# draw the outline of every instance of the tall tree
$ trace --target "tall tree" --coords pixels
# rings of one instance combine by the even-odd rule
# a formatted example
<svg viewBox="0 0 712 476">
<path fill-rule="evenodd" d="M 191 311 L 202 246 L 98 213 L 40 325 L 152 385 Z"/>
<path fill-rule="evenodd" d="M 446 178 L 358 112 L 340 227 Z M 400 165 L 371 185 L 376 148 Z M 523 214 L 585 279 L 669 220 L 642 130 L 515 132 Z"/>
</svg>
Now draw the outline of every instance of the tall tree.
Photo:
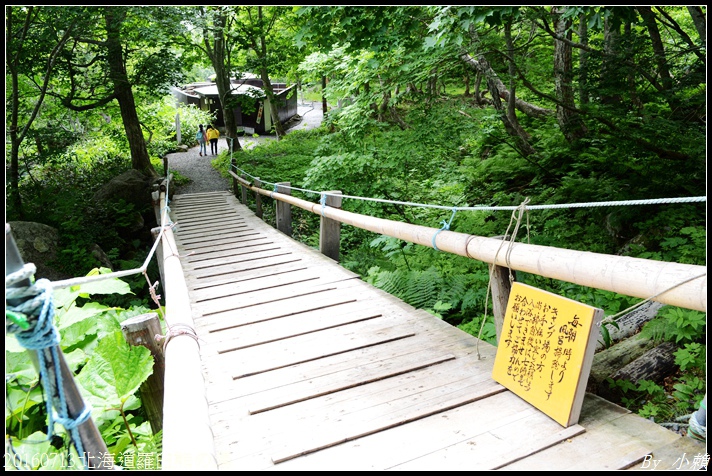
<svg viewBox="0 0 712 476">
<path fill-rule="evenodd" d="M 263 83 L 264 91 L 269 103 L 270 113 L 277 138 L 281 139 L 285 134 L 284 127 L 279 117 L 279 104 L 272 82 L 271 73 L 279 69 L 278 60 L 274 45 L 279 43 L 279 32 L 277 26 L 281 24 L 285 15 L 291 11 L 291 7 L 280 7 L 247 6 L 237 8 L 240 12 L 240 22 L 236 25 L 242 40 L 251 50 L 254 54 L 253 64 L 259 73 Z"/>
<path fill-rule="evenodd" d="M 209 7 L 198 7 L 198 25 L 202 32 L 202 43 L 199 47 L 208 57 L 215 72 L 215 81 L 219 96 L 225 124 L 225 137 L 229 144 L 236 150 L 240 150 L 241 146 L 237 137 L 237 123 L 233 110 L 237 104 L 233 94 L 234 88 L 231 80 L 235 75 L 235 67 L 233 63 L 233 57 L 238 44 L 233 38 L 232 31 L 236 23 L 235 13 L 231 8 L 222 6 L 213 6 Z"/>
<path fill-rule="evenodd" d="M 557 110 L 557 120 L 567 141 L 572 142 L 582 138 L 587 131 L 580 115 L 577 111 L 574 99 L 573 72 L 573 57 L 571 44 L 554 39 L 554 72 L 556 95 L 558 102 L 556 106 Z M 571 38 L 572 34 L 571 30 L 572 22 L 566 18 L 562 17 L 563 9 L 555 6 L 552 11 L 554 17 L 555 30 L 559 36 Z"/>
<path fill-rule="evenodd" d="M 61 99 L 63 105 L 72 111 L 85 111 L 102 108 L 113 101 L 118 103 L 130 150 L 132 167 L 148 176 L 157 177 L 157 173 L 151 164 L 134 98 L 134 88 L 140 88 L 155 96 L 165 94 L 169 85 L 175 84 L 180 77 L 180 65 L 175 55 L 170 51 L 171 37 L 182 26 L 174 19 L 172 10 L 160 7 L 152 8 L 138 7 L 109 6 L 105 7 L 84 7 L 86 27 L 75 33 L 65 49 L 60 65 L 64 74 L 63 81 L 51 94 Z"/>
<path fill-rule="evenodd" d="M 10 141 L 10 189 L 9 198 L 19 217 L 24 218 L 22 200 L 19 190 L 19 159 L 20 149 L 41 109 L 51 81 L 55 72 L 55 65 L 65 45 L 71 37 L 81 16 L 79 9 L 72 7 L 53 8 L 18 7 L 8 6 L 6 12 L 6 65 L 10 80 L 10 92 L 7 98 L 8 130 Z M 21 87 L 24 84 L 32 85 L 31 93 L 24 95 L 29 89 Z"/>
</svg>

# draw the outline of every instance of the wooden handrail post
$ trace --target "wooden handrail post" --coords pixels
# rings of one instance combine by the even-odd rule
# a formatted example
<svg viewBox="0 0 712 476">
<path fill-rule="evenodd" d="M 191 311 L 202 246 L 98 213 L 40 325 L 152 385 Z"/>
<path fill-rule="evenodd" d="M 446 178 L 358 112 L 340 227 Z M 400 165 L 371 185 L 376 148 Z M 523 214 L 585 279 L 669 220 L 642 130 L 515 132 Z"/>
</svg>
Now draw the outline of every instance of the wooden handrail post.
<svg viewBox="0 0 712 476">
<path fill-rule="evenodd" d="M 146 411 L 154 435 L 163 429 L 164 376 L 165 372 L 165 361 L 161 347 L 156 341 L 156 336 L 163 334 L 157 313 L 148 313 L 129 318 L 121 323 L 121 328 L 126 341 L 132 346 L 143 346 L 149 349 L 154 360 L 153 372 L 141 386 L 139 390 L 143 407 Z"/>
<path fill-rule="evenodd" d="M 163 246 L 162 242 L 159 242 L 156 248 L 156 258 L 159 270 L 160 277 L 161 279 L 161 283 L 166 283 L 165 278 L 163 262 Z M 157 239 L 161 231 L 161 227 L 160 226 L 151 229 L 151 234 L 154 241 Z"/>
<path fill-rule="evenodd" d="M 247 186 L 243 184 L 241 184 L 241 203 L 244 205 L 248 204 L 247 203 Z M 243 179 L 247 180 L 247 174 L 243 174 L 242 177 Z"/>
<path fill-rule="evenodd" d="M 56 409 L 60 411 L 66 411 L 69 418 L 76 419 L 80 417 L 86 408 L 85 404 L 74 379 L 74 376 L 68 366 L 60 346 L 58 345 L 53 348 L 46 348 L 27 352 L 32 352 L 33 363 L 38 361 L 40 355 L 44 358 L 50 388 L 44 389 L 52 400 L 53 404 L 60 400 L 59 396 L 61 390 L 66 404 L 66 409 Z M 74 436 L 70 436 L 77 448 L 83 448 L 83 452 L 80 456 L 86 464 L 87 468 L 93 470 L 114 470 L 114 465 L 106 445 L 93 420 L 90 417 L 76 427 L 79 441 L 74 440 Z M 20 254 L 10 228 L 6 222 L 6 277 L 10 274 L 21 270 L 25 264 Z M 30 298 L 19 298 L 6 301 L 6 306 L 18 306 Z M 27 287 L 31 284 L 29 278 L 9 287 Z M 58 367 L 59 375 L 55 372 Z M 55 353 L 58 358 L 55 362 Z M 62 388 L 57 388 L 60 383 Z"/>
<path fill-rule="evenodd" d="M 232 180 L 233 192 L 236 198 L 237 198 L 238 190 L 238 184 L 237 179 L 233 176 Z M 236 159 L 235 157 L 231 157 L 231 170 L 236 170 Z"/>
<path fill-rule="evenodd" d="M 255 192 L 256 211 L 255 213 L 257 217 L 261 219 L 263 217 L 262 200 L 262 196 L 259 192 Z M 258 178 L 255 178 L 254 183 L 255 187 L 260 188 L 262 184 L 261 181 L 258 176 Z"/>
<path fill-rule="evenodd" d="M 511 289 L 511 283 L 509 278 L 510 273 L 516 278 L 516 272 L 506 267 L 490 264 L 489 265 L 491 280 L 491 290 L 493 315 L 496 333 L 496 341 L 498 345 L 502 331 L 504 319 Z M 502 236 L 496 236 L 495 239 L 505 239 L 508 237 Z M 503 249 L 506 247 L 506 243 L 501 248 Z"/>
<path fill-rule="evenodd" d="M 338 262 L 340 250 L 340 232 L 341 224 L 339 221 L 328 218 L 322 214 L 320 221 L 320 252 Z M 341 191 L 327 191 L 325 197 L 325 205 L 334 208 L 341 208 L 342 202 Z"/>
<path fill-rule="evenodd" d="M 291 204 L 278 200 L 277 199 L 276 208 L 276 228 L 287 236 L 292 236 L 292 223 Z M 277 188 L 277 192 L 282 194 L 291 195 L 291 191 L 290 182 L 280 182 L 276 184 Z"/>
</svg>

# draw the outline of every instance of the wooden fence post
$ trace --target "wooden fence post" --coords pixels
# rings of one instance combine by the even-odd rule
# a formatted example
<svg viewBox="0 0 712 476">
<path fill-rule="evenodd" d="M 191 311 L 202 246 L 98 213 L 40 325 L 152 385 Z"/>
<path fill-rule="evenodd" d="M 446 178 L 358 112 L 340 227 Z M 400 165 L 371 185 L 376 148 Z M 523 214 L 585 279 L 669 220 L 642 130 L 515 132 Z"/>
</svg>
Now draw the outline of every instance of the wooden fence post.
<svg viewBox="0 0 712 476">
<path fill-rule="evenodd" d="M 143 346 L 149 349 L 154 360 L 153 372 L 141 386 L 139 390 L 143 407 L 146 411 L 154 435 L 163 429 L 164 378 L 165 374 L 165 361 L 161 347 L 156 343 L 155 335 L 163 335 L 157 313 L 148 313 L 129 318 L 121 323 L 122 332 L 127 342 L 133 346 Z"/>
<path fill-rule="evenodd" d="M 277 229 L 286 235 L 292 237 L 292 227 L 291 204 L 278 200 L 276 201 L 276 225 Z M 291 191 L 290 182 L 280 182 L 276 184 L 277 186 L 277 192 L 284 194 L 291 195 Z"/>
<path fill-rule="evenodd" d="M 255 192 L 256 211 L 255 213 L 258 218 L 262 218 L 263 216 L 262 203 L 262 196 L 259 192 Z M 261 182 L 259 178 L 259 177 L 254 180 L 254 184 L 256 188 L 261 188 Z"/>
<path fill-rule="evenodd" d="M 322 215 L 320 219 L 320 252 L 338 262 L 340 250 L 340 230 L 341 224 L 340 222 L 326 217 Z M 342 200 L 342 196 L 332 195 L 325 195 L 325 205 L 334 208 L 341 208 Z M 330 191 L 325 193 L 341 195 L 342 191 Z"/>
<path fill-rule="evenodd" d="M 237 198 L 238 196 L 238 184 L 237 180 L 234 175 L 232 179 L 233 192 L 235 197 Z M 231 160 L 231 170 L 236 170 L 236 158 L 232 157 Z"/>
<path fill-rule="evenodd" d="M 165 283 L 165 278 L 163 262 L 163 247 L 162 243 L 158 243 L 156 250 L 156 258 L 159 270 L 160 277 L 161 279 L 161 283 Z M 161 231 L 161 227 L 160 226 L 151 229 L 151 234 L 154 241 L 157 239 Z"/>
<path fill-rule="evenodd" d="M 244 205 L 248 204 L 247 203 L 247 188 L 245 185 L 241 183 L 241 203 Z M 242 177 L 243 179 L 247 180 L 247 174 L 243 174 Z"/>
<path fill-rule="evenodd" d="M 496 333 L 496 341 L 498 345 L 502 331 L 504 319 L 511 289 L 511 283 L 509 278 L 510 272 L 516 278 L 515 272 L 506 267 L 490 264 L 489 267 L 491 279 L 491 290 L 493 315 Z M 506 239 L 506 236 L 496 236 L 495 239 Z M 501 250 L 504 252 L 507 245 L 503 244 Z"/>
</svg>

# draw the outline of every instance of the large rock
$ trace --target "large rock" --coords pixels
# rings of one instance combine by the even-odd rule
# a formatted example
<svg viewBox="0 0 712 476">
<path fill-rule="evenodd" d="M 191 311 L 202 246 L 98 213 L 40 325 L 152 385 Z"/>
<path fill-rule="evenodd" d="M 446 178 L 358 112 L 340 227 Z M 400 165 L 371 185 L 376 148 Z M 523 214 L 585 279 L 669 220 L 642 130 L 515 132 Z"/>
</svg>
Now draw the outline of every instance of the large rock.
<svg viewBox="0 0 712 476">
<path fill-rule="evenodd" d="M 134 169 L 131 169 L 115 177 L 98 189 L 93 196 L 93 200 L 98 202 L 103 201 L 117 201 L 121 199 L 136 206 L 136 210 L 143 210 L 151 205 L 151 196 L 152 186 L 154 179 L 146 176 Z"/>
<path fill-rule="evenodd" d="M 45 278 L 54 281 L 69 279 L 76 277 L 62 272 L 54 267 L 54 261 L 57 257 L 59 252 L 59 233 L 57 229 L 41 223 L 20 221 L 12 221 L 8 223 L 19 252 L 24 263 L 32 263 L 36 266 L 35 279 Z M 97 244 L 93 244 L 88 250 L 92 257 L 97 260 L 97 265 L 113 270 L 113 266 L 107 255 Z"/>
<path fill-rule="evenodd" d="M 36 268 L 35 279 L 45 278 L 54 281 L 72 278 L 54 268 L 50 264 L 57 258 L 59 242 L 59 234 L 57 229 L 43 224 L 33 222 L 13 221 L 9 223 L 11 232 L 24 263 L 33 263 Z"/>
</svg>

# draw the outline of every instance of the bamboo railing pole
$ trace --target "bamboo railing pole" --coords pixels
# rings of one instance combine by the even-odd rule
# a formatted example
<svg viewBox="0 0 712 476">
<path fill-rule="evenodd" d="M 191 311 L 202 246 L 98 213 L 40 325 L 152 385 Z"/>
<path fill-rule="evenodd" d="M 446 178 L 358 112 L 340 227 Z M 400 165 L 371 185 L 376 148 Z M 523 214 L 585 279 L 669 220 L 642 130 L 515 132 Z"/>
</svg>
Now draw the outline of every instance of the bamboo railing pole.
<svg viewBox="0 0 712 476">
<path fill-rule="evenodd" d="M 164 354 L 165 366 L 163 423 L 163 441 L 162 470 L 193 470 L 209 471 L 217 470 L 212 429 L 210 423 L 198 341 L 191 336 L 191 329 L 194 335 L 194 324 L 188 290 L 173 234 L 171 227 L 165 227 L 162 243 L 165 278 L 164 286 L 166 307 L 165 312 L 166 323 L 168 327 Z M 162 196 L 162 210 L 165 206 L 165 192 Z M 174 335 L 181 331 L 183 335 Z"/>
<path fill-rule="evenodd" d="M 33 357 L 33 363 L 38 362 L 40 357 L 34 358 L 41 351 L 46 365 L 46 369 L 50 388 L 45 388 L 44 391 L 51 395 L 53 403 L 59 401 L 59 389 L 56 383 L 61 383 L 63 393 L 66 404 L 66 416 L 72 419 L 77 419 L 85 410 L 86 406 L 75 382 L 74 377 L 67 364 L 63 353 L 59 345 L 56 345 L 53 353 L 53 348 L 40 349 L 33 354 L 28 350 Z M 79 441 L 74 441 L 71 431 L 67 431 L 74 442 L 76 448 L 83 448 L 83 452 L 80 456 L 88 469 L 95 470 L 111 470 L 115 469 L 107 447 L 93 420 L 90 417 L 76 427 Z M 11 231 L 10 225 L 6 223 L 6 276 L 22 269 L 25 264 L 20 254 Z M 25 287 L 31 285 L 30 279 L 26 279 L 15 285 Z M 25 301 L 17 299 L 20 302 L 7 301 L 6 305 L 18 306 Z M 59 370 L 59 377 L 55 370 L 57 366 Z M 58 413 L 65 410 L 57 408 Z"/>
<path fill-rule="evenodd" d="M 432 248 L 434 239 L 439 250 L 528 273 L 643 299 L 649 299 L 666 304 L 699 311 L 706 312 L 707 296 L 706 266 L 702 266 L 596 253 L 521 243 L 509 243 L 498 253 L 502 240 L 495 239 L 435 228 L 415 225 L 362 215 L 326 206 L 323 216 L 360 228 Z M 273 198 L 318 214 L 322 214 L 321 205 L 284 194 L 273 193 Z M 254 191 L 270 196 L 271 191 L 250 187 Z"/>
</svg>

